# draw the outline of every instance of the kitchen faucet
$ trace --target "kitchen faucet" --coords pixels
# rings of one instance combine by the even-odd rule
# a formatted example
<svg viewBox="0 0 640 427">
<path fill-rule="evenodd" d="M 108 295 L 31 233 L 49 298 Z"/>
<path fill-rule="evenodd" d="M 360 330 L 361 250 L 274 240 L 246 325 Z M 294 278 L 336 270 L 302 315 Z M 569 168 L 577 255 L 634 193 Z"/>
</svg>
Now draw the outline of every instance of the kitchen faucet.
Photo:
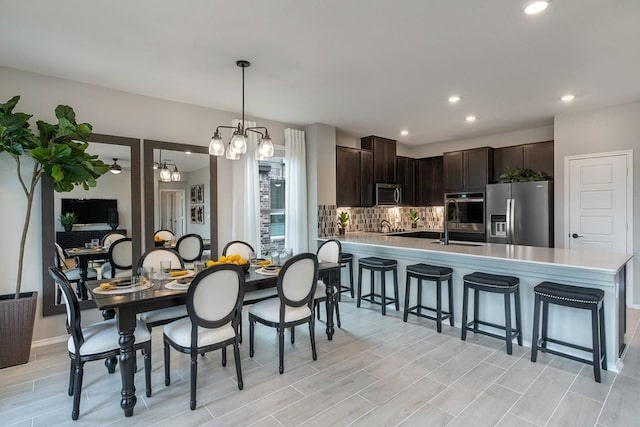
<svg viewBox="0 0 640 427">
<path fill-rule="evenodd" d="M 387 232 L 385 233 L 391 232 L 391 223 L 387 220 L 385 219 L 380 222 L 380 231 L 383 233 Z M 386 226 L 386 230 L 385 232 L 385 228 Z"/>
<path fill-rule="evenodd" d="M 445 201 L 444 210 L 444 237 L 440 240 L 440 244 L 445 245 L 449 245 L 449 237 L 448 216 L 449 218 L 448 211 L 448 207 L 449 203 L 453 202 L 455 207 L 456 218 L 457 220 L 457 215 L 458 205 L 456 200 L 454 199 L 448 199 Z"/>
</svg>

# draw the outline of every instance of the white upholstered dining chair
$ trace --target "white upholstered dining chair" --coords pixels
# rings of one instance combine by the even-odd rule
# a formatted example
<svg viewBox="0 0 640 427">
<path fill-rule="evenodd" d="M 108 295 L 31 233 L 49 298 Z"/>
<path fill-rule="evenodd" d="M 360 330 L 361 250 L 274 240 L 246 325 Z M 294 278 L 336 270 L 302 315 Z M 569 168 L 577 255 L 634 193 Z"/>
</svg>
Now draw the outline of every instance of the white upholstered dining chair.
<svg viewBox="0 0 640 427">
<path fill-rule="evenodd" d="M 203 248 L 203 241 L 201 236 L 192 232 L 191 234 L 186 234 L 179 238 L 176 244 L 176 250 L 182 258 L 187 268 L 193 268 L 193 263 L 200 260 L 202 258 Z"/>
</svg>

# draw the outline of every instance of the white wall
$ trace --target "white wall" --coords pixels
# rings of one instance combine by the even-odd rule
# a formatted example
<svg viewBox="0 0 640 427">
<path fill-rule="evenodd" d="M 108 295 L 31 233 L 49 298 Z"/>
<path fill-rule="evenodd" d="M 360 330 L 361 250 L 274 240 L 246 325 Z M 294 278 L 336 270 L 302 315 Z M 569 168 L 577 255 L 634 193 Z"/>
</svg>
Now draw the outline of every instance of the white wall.
<svg viewBox="0 0 640 427">
<path fill-rule="evenodd" d="M 208 196 L 209 194 L 209 168 L 207 167 L 189 172 L 187 191 L 187 229 L 188 233 L 195 233 L 206 239 L 210 237 L 210 201 Z M 195 224 L 191 223 L 191 214 L 190 187 L 194 185 L 198 185 L 200 184 L 204 184 L 204 209 L 205 213 L 204 224 Z"/>
<path fill-rule="evenodd" d="M 556 247 L 564 247 L 564 238 L 565 232 L 563 219 L 564 215 L 564 156 L 634 149 L 633 182 L 634 190 L 633 194 L 634 228 L 633 242 L 634 250 L 633 271 L 640 272 L 640 259 L 638 255 L 640 248 L 640 154 L 637 149 L 640 145 L 640 101 L 630 104 L 620 105 L 593 111 L 555 116 L 554 145 L 555 166 L 554 170 L 555 180 L 554 190 L 555 196 L 555 241 Z M 640 304 L 640 282 L 636 279 L 633 288 L 633 304 Z"/>
<path fill-rule="evenodd" d="M 239 114 L 138 95 L 91 85 L 7 68 L 0 67 L 0 99 L 5 102 L 14 95 L 22 96 L 17 110 L 33 114 L 36 118 L 51 122 L 55 120 L 54 108 L 59 104 L 67 104 L 74 108 L 78 121 L 91 123 L 96 133 L 207 146 L 216 126 L 220 124 L 230 124 Z M 15 165 L 8 156 L 2 155 L 0 161 L 0 232 L 3 237 L 2 252 L 0 256 L 0 270 L 4 275 L 4 280 L 0 281 L 0 294 L 13 293 L 16 279 L 17 251 L 19 245 L 22 222 L 25 217 L 25 202 L 15 175 Z M 40 217 L 40 200 L 39 191 L 35 201 L 26 248 L 28 266 L 24 271 L 22 291 L 42 291 L 40 259 L 42 255 Z M 220 250 L 231 237 L 228 225 L 231 214 L 230 178 L 231 174 L 230 161 L 218 159 L 218 225 Z M 39 307 L 33 336 L 35 340 L 56 336 L 66 335 L 63 315 L 42 318 Z M 284 145 L 284 128 L 301 128 L 293 125 L 252 117 L 246 118 L 268 128 L 275 144 Z M 102 318 L 96 310 L 83 311 L 83 321 L 92 322 Z"/>
</svg>

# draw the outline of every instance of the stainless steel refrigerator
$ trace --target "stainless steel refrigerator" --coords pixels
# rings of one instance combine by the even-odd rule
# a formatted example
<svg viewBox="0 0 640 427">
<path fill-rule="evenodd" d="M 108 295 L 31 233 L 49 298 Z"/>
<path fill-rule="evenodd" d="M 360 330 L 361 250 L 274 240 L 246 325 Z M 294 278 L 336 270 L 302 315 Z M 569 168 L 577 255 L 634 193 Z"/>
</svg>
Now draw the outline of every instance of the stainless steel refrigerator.
<svg viewBox="0 0 640 427">
<path fill-rule="evenodd" d="M 535 181 L 487 185 L 485 199 L 487 225 L 486 230 L 487 242 L 544 247 L 553 247 L 553 186 L 551 181 Z"/>
</svg>

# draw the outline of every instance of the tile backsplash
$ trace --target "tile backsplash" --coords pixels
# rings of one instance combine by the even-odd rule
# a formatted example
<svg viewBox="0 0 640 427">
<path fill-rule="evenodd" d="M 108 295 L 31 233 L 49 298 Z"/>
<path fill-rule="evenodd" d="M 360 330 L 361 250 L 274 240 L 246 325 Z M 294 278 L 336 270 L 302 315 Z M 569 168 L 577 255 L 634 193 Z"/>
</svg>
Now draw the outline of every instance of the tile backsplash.
<svg viewBox="0 0 640 427">
<path fill-rule="evenodd" d="M 345 211 L 349 214 L 350 220 L 347 227 L 347 232 L 360 231 L 366 231 L 371 232 L 380 231 L 380 224 L 382 220 L 386 220 L 390 222 L 392 229 L 399 229 L 412 230 L 411 225 L 411 221 L 408 216 L 411 209 L 417 210 L 419 219 L 417 229 L 442 229 L 443 225 L 443 214 L 444 210 L 442 206 L 428 207 L 337 207 L 334 205 L 320 205 L 318 208 L 318 235 L 323 237 L 330 236 L 337 234 L 337 216 L 339 212 Z"/>
</svg>

